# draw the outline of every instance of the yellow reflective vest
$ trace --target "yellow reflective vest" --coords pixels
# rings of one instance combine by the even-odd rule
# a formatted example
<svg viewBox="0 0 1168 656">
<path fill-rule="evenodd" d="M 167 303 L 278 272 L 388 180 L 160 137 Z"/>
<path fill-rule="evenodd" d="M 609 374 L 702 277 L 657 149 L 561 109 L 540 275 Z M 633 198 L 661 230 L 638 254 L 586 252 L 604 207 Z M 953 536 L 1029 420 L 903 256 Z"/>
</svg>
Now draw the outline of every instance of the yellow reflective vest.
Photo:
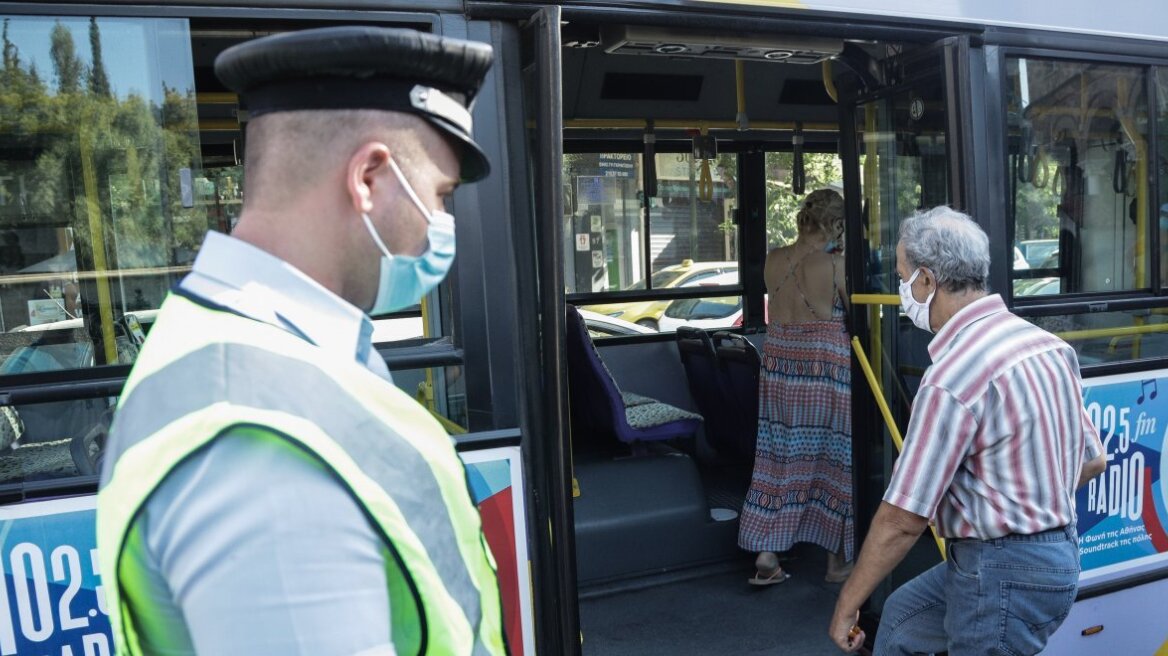
<svg viewBox="0 0 1168 656">
<path fill-rule="evenodd" d="M 118 568 L 135 516 L 158 485 L 185 458 L 233 429 L 257 427 L 278 435 L 319 459 L 362 507 L 387 546 L 392 638 L 398 654 L 466 654 L 493 656 L 506 654 L 495 566 L 482 532 L 479 514 L 468 493 L 463 466 L 441 426 L 409 396 L 354 361 L 343 362 L 287 331 L 178 293 L 169 295 L 126 383 L 110 432 L 97 508 L 98 545 L 116 654 L 141 655 L 134 622 L 123 595 L 129 570 Z"/>
</svg>

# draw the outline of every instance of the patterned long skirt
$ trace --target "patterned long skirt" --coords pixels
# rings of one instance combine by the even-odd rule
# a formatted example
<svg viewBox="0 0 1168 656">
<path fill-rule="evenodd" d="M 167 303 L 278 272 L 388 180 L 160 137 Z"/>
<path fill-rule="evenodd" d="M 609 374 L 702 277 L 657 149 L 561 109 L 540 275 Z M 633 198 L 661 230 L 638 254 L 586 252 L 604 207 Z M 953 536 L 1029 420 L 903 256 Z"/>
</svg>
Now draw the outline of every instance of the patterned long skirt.
<svg viewBox="0 0 1168 656">
<path fill-rule="evenodd" d="M 739 546 L 750 551 L 785 551 L 798 542 L 811 542 L 835 553 L 843 546 L 846 560 L 853 560 L 854 522 L 851 437 L 851 378 L 849 341 L 841 318 L 827 321 L 813 321 L 786 325 L 770 324 L 765 341 L 760 386 L 760 415 L 753 476 L 740 519 Z"/>
</svg>

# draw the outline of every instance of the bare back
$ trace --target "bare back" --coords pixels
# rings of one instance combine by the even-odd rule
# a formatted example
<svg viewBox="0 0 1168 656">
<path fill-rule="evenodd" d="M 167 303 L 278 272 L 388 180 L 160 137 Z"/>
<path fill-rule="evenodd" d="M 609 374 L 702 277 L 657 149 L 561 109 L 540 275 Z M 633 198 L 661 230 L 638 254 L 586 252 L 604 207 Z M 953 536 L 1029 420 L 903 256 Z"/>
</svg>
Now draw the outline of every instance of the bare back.
<svg viewBox="0 0 1168 656">
<path fill-rule="evenodd" d="M 769 321 L 781 324 L 788 324 L 828 320 L 832 318 L 832 306 L 837 294 L 847 307 L 846 290 L 844 281 L 842 256 L 831 254 L 817 248 L 808 248 L 798 243 L 775 249 L 768 254 L 765 266 L 764 277 L 769 297 L 768 305 Z"/>
</svg>

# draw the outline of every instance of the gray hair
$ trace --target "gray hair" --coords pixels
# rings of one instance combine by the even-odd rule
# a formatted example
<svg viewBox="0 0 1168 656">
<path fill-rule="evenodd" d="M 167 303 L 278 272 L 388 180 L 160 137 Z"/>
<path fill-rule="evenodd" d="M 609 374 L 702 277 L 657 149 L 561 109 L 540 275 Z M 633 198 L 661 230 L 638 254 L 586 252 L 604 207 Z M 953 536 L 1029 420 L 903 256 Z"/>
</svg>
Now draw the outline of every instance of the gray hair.
<svg viewBox="0 0 1168 656">
<path fill-rule="evenodd" d="M 956 211 L 946 206 L 939 206 L 929 210 L 920 211 L 901 222 L 898 241 L 903 244 L 908 264 L 913 269 L 925 267 L 934 273 L 939 287 L 951 293 L 967 291 L 986 291 L 990 260 L 988 236 L 968 215 Z"/>
</svg>

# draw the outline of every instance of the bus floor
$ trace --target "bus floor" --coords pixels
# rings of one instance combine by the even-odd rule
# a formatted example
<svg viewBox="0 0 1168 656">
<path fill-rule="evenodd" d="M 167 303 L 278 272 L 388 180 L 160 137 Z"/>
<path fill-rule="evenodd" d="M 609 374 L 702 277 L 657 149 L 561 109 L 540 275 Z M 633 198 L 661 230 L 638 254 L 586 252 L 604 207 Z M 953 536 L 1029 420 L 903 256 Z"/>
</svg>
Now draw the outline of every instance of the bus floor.
<svg viewBox="0 0 1168 656">
<path fill-rule="evenodd" d="M 747 579 L 753 572 L 753 555 L 693 571 L 691 577 L 638 589 L 609 592 L 592 590 L 583 593 L 579 607 L 584 656 L 645 656 L 774 654 L 796 656 L 836 655 L 840 653 L 827 636 L 827 628 L 841 585 L 823 582 L 827 552 L 811 544 L 796 544 L 783 566 L 792 576 L 785 583 L 761 588 L 748 585 Z"/>
</svg>

